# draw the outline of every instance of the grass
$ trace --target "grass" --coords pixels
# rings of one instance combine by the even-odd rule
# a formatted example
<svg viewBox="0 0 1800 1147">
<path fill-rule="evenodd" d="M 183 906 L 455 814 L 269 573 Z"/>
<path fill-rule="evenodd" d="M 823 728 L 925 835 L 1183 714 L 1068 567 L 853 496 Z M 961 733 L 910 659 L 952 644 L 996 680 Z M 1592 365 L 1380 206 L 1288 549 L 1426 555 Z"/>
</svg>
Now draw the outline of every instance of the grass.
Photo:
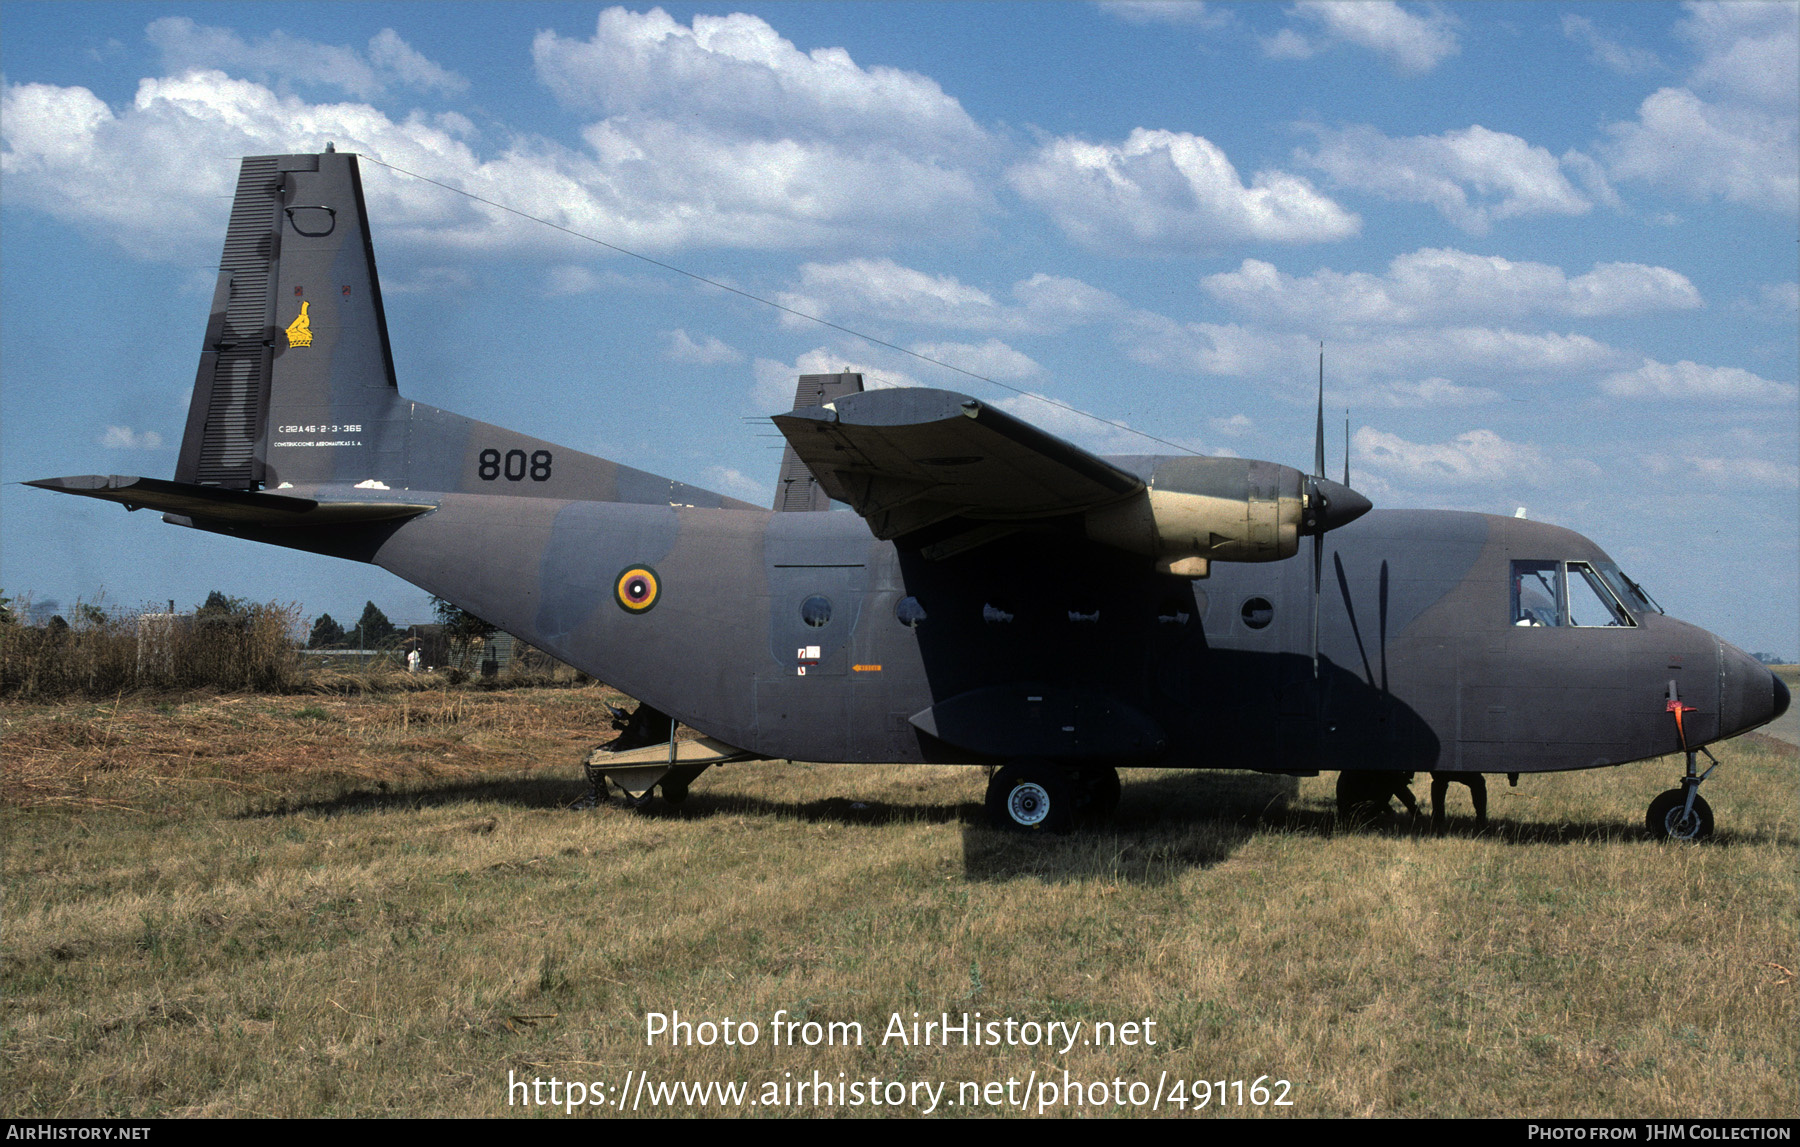
<svg viewBox="0 0 1800 1147">
<path fill-rule="evenodd" d="M 1714 749 L 1725 765 L 1707 786 L 1719 834 L 1700 848 L 1648 841 L 1642 811 L 1681 772 L 1678 759 L 1491 787 L 1492 832 L 1474 834 L 1463 789 L 1452 787 L 1450 834 L 1340 832 L 1331 813 L 1331 779 L 1133 770 L 1114 824 L 1058 840 L 1015 839 L 981 823 L 982 770 L 906 766 L 732 765 L 706 773 L 682 808 L 573 810 L 584 752 L 607 733 L 600 688 L 180 698 L 6 707 L 0 821 L 6 837 L 0 1080 L 14 1116 L 506 1115 L 512 1079 L 745 1081 L 754 1089 L 801 1080 L 932 1082 L 1038 1080 L 1164 1081 L 1288 1079 L 1290 1108 L 1207 1105 L 1205 1114 L 1579 1116 L 1790 1116 L 1800 1103 L 1795 1047 L 1797 760 L 1792 748 L 1753 734 Z M 893 1013 L 913 1013 L 1046 1022 L 1155 1021 L 1153 1046 L 919 1047 L 880 1039 Z M 756 1021 L 754 1047 L 646 1046 L 646 1015 L 679 1011 L 684 1021 Z M 769 1021 L 782 1009 L 793 1019 L 861 1024 L 863 1046 L 773 1046 Z M 914 1113 L 918 1108 L 805 1105 L 746 1112 Z M 1136 1109 L 1090 1106 L 1052 1110 L 1099 1115 Z"/>
</svg>

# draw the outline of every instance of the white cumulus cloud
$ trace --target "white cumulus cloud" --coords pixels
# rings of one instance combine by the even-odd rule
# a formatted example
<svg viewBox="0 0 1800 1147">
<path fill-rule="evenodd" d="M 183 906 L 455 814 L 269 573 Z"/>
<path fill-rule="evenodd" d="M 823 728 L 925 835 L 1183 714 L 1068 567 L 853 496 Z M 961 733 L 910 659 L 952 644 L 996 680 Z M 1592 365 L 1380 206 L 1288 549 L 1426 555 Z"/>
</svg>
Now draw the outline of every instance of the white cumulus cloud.
<svg viewBox="0 0 1800 1147">
<path fill-rule="evenodd" d="M 1800 395 L 1800 390 L 1795 385 L 1766 379 L 1742 368 L 1706 366 L 1685 360 L 1672 365 L 1648 359 L 1635 370 L 1612 372 L 1600 381 L 1600 388 L 1605 394 L 1623 398 L 1660 398 L 1715 401 L 1790 402 Z"/>
<path fill-rule="evenodd" d="M 666 344 L 665 356 L 671 361 L 692 365 L 716 365 L 743 361 L 744 355 L 715 336 L 707 335 L 698 343 L 682 328 L 664 332 Z"/>
<path fill-rule="evenodd" d="M 1455 225 L 1474 234 L 1485 234 L 1496 220 L 1535 215 L 1580 215 L 1590 210 L 1594 203 L 1571 183 L 1564 165 L 1580 174 L 1588 170 L 1585 156 L 1572 152 L 1561 161 L 1544 148 L 1531 145 L 1522 138 L 1476 125 L 1433 136 L 1391 137 L 1368 125 L 1336 129 L 1314 128 L 1320 142 L 1314 151 L 1297 150 L 1297 158 L 1323 171 L 1335 185 L 1375 194 L 1388 200 L 1429 204 Z"/>
<path fill-rule="evenodd" d="M 1390 0 L 1303 0 L 1291 10 L 1294 16 L 1317 28 L 1317 41 L 1290 27 L 1264 43 L 1266 53 L 1277 58 L 1308 58 L 1333 42 L 1348 43 L 1376 53 L 1400 74 L 1417 75 L 1433 70 L 1439 63 L 1461 51 L 1453 20 L 1435 5 L 1404 8 Z"/>
<path fill-rule="evenodd" d="M 191 261 L 216 252 L 241 155 L 317 151 L 328 141 L 581 233 L 642 252 L 705 245 L 735 249 L 779 249 L 892 243 L 927 229 L 938 235 L 976 231 L 994 202 L 987 135 L 932 80 L 891 69 L 862 69 L 837 48 L 801 54 L 755 17 L 699 18 L 686 29 L 658 11 L 639 16 L 612 9 L 591 41 L 566 41 L 546 32 L 536 43 L 540 74 L 575 107 L 604 104 L 615 113 L 584 126 L 577 147 L 520 133 L 498 155 L 479 157 L 468 144 L 480 134 L 464 115 L 412 112 L 400 119 L 365 102 L 315 103 L 292 89 L 330 87 L 367 102 L 396 84 L 447 91 L 459 81 L 384 31 L 364 51 L 269 37 L 253 40 L 176 17 L 155 24 L 174 75 L 143 79 L 130 105 L 110 106 L 85 87 L 9 83 L 0 106 L 0 169 L 9 199 L 101 231 L 139 255 Z M 365 162 L 365 190 L 386 242 L 572 256 L 580 241 Z M 133 172 L 133 194 L 115 192 L 119 171 Z"/>
<path fill-rule="evenodd" d="M 1020 380 L 1044 373 L 1041 366 L 1028 356 L 997 339 L 990 338 L 981 344 L 955 343 L 917 343 L 908 348 L 915 353 L 974 374 L 997 380 Z"/>
<path fill-rule="evenodd" d="M 859 258 L 836 263 L 808 263 L 801 266 L 799 283 L 776 297 L 783 305 L 809 316 L 839 320 L 850 318 L 999 333 L 1051 333 L 1077 325 L 1119 318 L 1128 311 L 1123 301 L 1105 291 L 1075 279 L 1040 273 L 1012 285 L 1010 302 L 950 275 L 933 274 L 886 259 Z M 803 330 L 808 323 L 791 315 L 783 323 Z"/>
<path fill-rule="evenodd" d="M 1800 488 L 1800 468 L 1791 463 L 1753 457 L 1716 457 L 1688 455 L 1681 459 L 1691 475 L 1738 494 L 1752 487 L 1765 487 L 1790 490 Z"/>
<path fill-rule="evenodd" d="M 1206 293 L 1238 311 L 1267 321 L 1304 322 L 1316 325 L 1411 324 L 1453 321 L 1513 319 L 1532 314 L 1586 317 L 1627 315 L 1699 308 L 1703 299 L 1689 279 L 1670 269 L 1630 263 L 1604 263 L 1573 279 L 1555 266 L 1429 247 L 1394 257 L 1384 275 L 1323 269 L 1303 278 L 1285 274 L 1268 262 L 1246 258 L 1237 270 L 1204 277 L 1199 284 Z"/>
<path fill-rule="evenodd" d="M 126 426 L 108 425 L 98 440 L 101 446 L 108 449 L 123 449 L 127 450 L 154 449 L 162 446 L 163 440 L 159 433 L 152 431 L 135 431 Z"/>
<path fill-rule="evenodd" d="M 1525 385 L 1580 375 L 1619 365 L 1624 355 L 1603 343 L 1582 334 L 1520 332 L 1505 328 L 1445 326 L 1385 331 L 1371 334 L 1346 331 L 1333 339 L 1328 349 L 1328 378 L 1333 382 L 1363 386 L 1373 381 L 1476 375 L 1490 382 Z M 1232 377 L 1306 380 L 1318 352 L 1318 342 L 1309 334 L 1245 324 L 1187 323 L 1140 311 L 1120 331 L 1128 355 L 1137 361 L 1161 368 Z M 1420 385 L 1412 397 L 1470 401 L 1484 396 Z"/>
<path fill-rule="evenodd" d="M 1441 443 L 1416 443 L 1371 427 L 1362 427 L 1353 434 L 1354 453 L 1358 463 L 1391 478 L 1420 482 L 1457 484 L 1517 482 L 1535 486 L 1552 476 L 1550 459 L 1539 449 L 1527 443 L 1512 442 L 1487 429 L 1474 429 Z"/>
<path fill-rule="evenodd" d="M 1697 61 L 1683 86 L 1661 88 L 1641 102 L 1636 119 L 1608 125 L 1609 142 L 1602 149 L 1614 180 L 1635 180 L 1698 201 L 1720 199 L 1790 213 L 1800 207 L 1800 7 L 1790 3 L 1690 4 L 1676 32 L 1696 48 Z"/>
<path fill-rule="evenodd" d="M 172 73 L 215 69 L 228 70 L 250 79 L 335 87 L 361 100 L 382 96 L 392 85 L 456 95 L 469 89 L 467 79 L 432 62 L 407 44 L 392 28 L 384 29 L 370 39 L 366 53 L 347 46 L 315 42 L 278 30 L 249 41 L 230 29 L 198 24 L 188 17 L 163 17 L 148 24 L 145 37 L 159 50 L 165 69 Z"/>
<path fill-rule="evenodd" d="M 1048 214 L 1073 240 L 1097 249 L 1138 255 L 1202 251 L 1245 240 L 1308 242 L 1344 239 L 1359 232 L 1360 220 L 1296 175 L 1276 170 L 1258 171 L 1247 185 L 1221 149 L 1207 139 L 1190 133 L 1136 128 L 1122 144 L 1092 143 L 1071 136 L 1052 139 L 1028 160 L 1009 169 L 1008 178 L 1021 196 Z"/>
<path fill-rule="evenodd" d="M 1608 38 L 1588 18 L 1571 13 L 1562 15 L 1562 27 L 1565 37 L 1589 47 L 1591 60 L 1620 74 L 1633 75 L 1649 72 L 1661 66 L 1661 61 L 1654 52 L 1639 47 L 1624 45 Z"/>
<path fill-rule="evenodd" d="M 921 385 L 917 379 L 903 372 L 878 365 L 863 358 L 859 353 L 839 351 L 826 347 L 819 347 L 801 354 L 792 364 L 759 357 L 753 363 L 754 384 L 752 394 L 753 407 L 760 413 L 771 414 L 792 410 L 799 375 L 849 372 L 862 374 L 865 390 L 895 387 L 913 387 Z"/>
</svg>

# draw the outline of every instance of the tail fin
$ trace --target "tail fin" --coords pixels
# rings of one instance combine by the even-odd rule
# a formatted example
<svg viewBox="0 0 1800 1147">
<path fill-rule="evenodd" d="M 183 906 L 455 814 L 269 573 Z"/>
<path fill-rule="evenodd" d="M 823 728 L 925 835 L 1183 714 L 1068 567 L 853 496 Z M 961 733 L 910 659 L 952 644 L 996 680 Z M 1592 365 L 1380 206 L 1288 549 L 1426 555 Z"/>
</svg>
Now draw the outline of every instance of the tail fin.
<svg viewBox="0 0 1800 1147">
<path fill-rule="evenodd" d="M 401 398 L 397 388 L 357 158 L 330 150 L 320 154 L 246 157 L 242 162 L 210 317 L 175 477 L 177 483 L 241 491 L 344 487 L 641 502 L 750 509 L 749 504 Z M 80 483 L 57 489 L 105 497 Z"/>
<path fill-rule="evenodd" d="M 830 509 L 830 499 L 808 467 L 799 457 L 790 442 L 785 448 L 773 506 L 777 512 L 796 511 L 805 512 L 826 511 Z M 846 372 L 837 374 L 799 375 L 793 410 L 823 406 L 847 394 L 863 392 L 863 379 L 861 373 Z"/>
<path fill-rule="evenodd" d="M 374 464 L 382 453 L 397 463 L 405 442 L 405 408 L 399 403 L 356 156 L 328 151 L 322 154 L 245 157 L 242 164 L 175 480 L 245 490 L 278 483 L 307 484 L 367 478 L 384 468 Z"/>
</svg>

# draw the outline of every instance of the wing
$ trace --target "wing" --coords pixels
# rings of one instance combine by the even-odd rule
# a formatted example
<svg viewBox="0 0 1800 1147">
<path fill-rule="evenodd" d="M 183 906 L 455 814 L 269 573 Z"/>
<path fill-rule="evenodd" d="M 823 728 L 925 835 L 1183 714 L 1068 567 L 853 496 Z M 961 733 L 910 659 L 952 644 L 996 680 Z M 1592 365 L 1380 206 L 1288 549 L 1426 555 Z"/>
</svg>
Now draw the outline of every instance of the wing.
<svg viewBox="0 0 1800 1147">
<path fill-rule="evenodd" d="M 935 389 L 892 388 L 849 395 L 820 407 L 775 416 L 773 421 L 828 494 L 862 514 L 878 539 L 895 539 L 953 519 L 966 521 L 965 543 L 975 545 L 1024 524 L 1074 515 L 1134 496 L 1147 488 L 1142 479 L 1065 441 L 965 395 Z"/>
</svg>

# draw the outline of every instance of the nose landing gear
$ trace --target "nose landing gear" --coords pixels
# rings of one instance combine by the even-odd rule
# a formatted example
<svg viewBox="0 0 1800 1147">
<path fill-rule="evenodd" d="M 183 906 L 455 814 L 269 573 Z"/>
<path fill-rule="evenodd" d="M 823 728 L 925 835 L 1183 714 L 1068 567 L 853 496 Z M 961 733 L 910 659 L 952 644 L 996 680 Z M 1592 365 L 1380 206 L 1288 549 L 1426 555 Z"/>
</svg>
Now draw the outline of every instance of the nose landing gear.
<svg viewBox="0 0 1800 1147">
<path fill-rule="evenodd" d="M 1646 825 L 1653 838 L 1698 841 L 1711 835 L 1714 825 L 1711 807 L 1698 793 L 1698 787 L 1718 766 L 1718 761 L 1703 747 L 1688 747 L 1683 716 L 1695 708 L 1680 701 L 1677 682 L 1670 680 L 1665 708 L 1673 717 L 1680 742 L 1686 757 L 1686 771 L 1679 788 L 1665 791 L 1652 802 L 1647 813 Z M 1702 775 L 1696 772 L 1696 752 L 1704 753 L 1712 764 Z"/>
<path fill-rule="evenodd" d="M 1688 750 L 1686 754 L 1686 772 L 1680 787 L 1662 792 L 1650 805 L 1646 819 L 1646 826 L 1654 838 L 1684 841 L 1700 841 L 1711 835 L 1714 827 L 1713 813 L 1708 803 L 1698 793 L 1698 787 L 1718 766 L 1717 760 L 1704 748 Z M 1712 764 L 1703 774 L 1696 771 L 1696 752 L 1705 753 Z"/>
</svg>

